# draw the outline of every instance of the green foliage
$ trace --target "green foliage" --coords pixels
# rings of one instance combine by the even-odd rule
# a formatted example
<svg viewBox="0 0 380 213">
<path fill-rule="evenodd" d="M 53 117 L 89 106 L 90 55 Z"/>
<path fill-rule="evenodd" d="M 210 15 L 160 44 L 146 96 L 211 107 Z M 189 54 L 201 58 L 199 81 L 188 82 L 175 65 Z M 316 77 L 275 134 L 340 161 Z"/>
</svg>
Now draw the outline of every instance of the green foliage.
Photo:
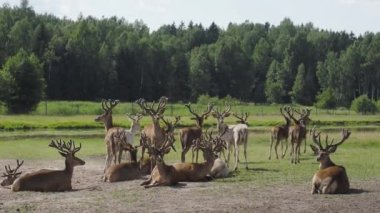
<svg viewBox="0 0 380 213">
<path fill-rule="evenodd" d="M 351 108 L 353 110 L 356 112 L 364 114 L 372 113 L 372 114 L 376 112 L 377 110 L 376 103 L 373 101 L 369 99 L 367 95 L 362 95 L 352 101 Z"/>
<path fill-rule="evenodd" d="M 325 90 L 317 96 L 317 101 L 315 105 L 317 107 L 323 109 L 334 109 L 336 106 L 336 99 L 333 93 L 332 89 L 328 88 Z"/>
<path fill-rule="evenodd" d="M 42 74 L 42 66 L 37 57 L 33 54 L 29 54 L 23 50 L 22 50 L 14 56 L 9 58 L 0 73 L 0 79 L 1 95 L 0 100 L 4 101 L 10 113 L 27 113 L 35 109 L 37 105 L 43 97 L 44 81 Z"/>
</svg>

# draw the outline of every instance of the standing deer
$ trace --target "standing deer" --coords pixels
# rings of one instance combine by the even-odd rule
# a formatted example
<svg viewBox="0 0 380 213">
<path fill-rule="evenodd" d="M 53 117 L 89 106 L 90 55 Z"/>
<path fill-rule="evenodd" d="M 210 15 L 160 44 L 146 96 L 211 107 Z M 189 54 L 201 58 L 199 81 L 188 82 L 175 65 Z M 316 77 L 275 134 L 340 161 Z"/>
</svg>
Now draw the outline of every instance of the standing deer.
<svg viewBox="0 0 380 213">
<path fill-rule="evenodd" d="M 112 113 L 112 109 L 120 102 L 117 100 L 108 100 L 108 101 L 103 99 L 101 105 L 103 110 L 103 114 L 96 116 L 94 120 L 97 122 L 103 122 L 104 124 L 106 134 L 105 137 L 104 141 L 106 145 L 107 151 L 106 160 L 104 170 L 105 171 L 111 164 L 113 158 L 114 163 L 116 164 L 117 155 L 118 151 L 116 145 L 116 140 L 119 140 L 118 136 L 122 136 L 121 132 L 125 131 L 124 130 L 123 128 L 113 126 Z"/>
<path fill-rule="evenodd" d="M 312 133 L 313 141 L 316 145 L 311 144 L 310 146 L 314 152 L 318 153 L 317 157 L 317 161 L 320 162 L 319 169 L 314 175 L 312 181 L 312 189 L 311 193 L 314 194 L 318 193 L 321 194 L 340 194 L 349 192 L 349 182 L 348 177 L 346 171 L 344 167 L 335 165 L 331 160 L 329 155 L 335 152 L 338 146 L 348 139 L 351 133 L 346 129 L 342 129 L 342 138 L 339 142 L 334 144 L 332 139 L 330 144 L 326 135 L 325 147 L 322 146 L 320 139 L 320 131 L 317 135 L 315 132 L 315 128 L 313 128 Z"/>
<path fill-rule="evenodd" d="M 283 109 L 284 108 L 285 109 L 290 108 L 287 106 L 283 106 L 285 107 L 279 109 L 286 122 L 285 124 L 278 126 L 272 128 L 271 130 L 270 147 L 269 160 L 271 160 L 271 154 L 273 142 L 276 141 L 275 145 L 274 149 L 275 148 L 276 159 L 278 159 L 278 155 L 277 148 L 280 142 L 281 142 L 281 148 L 282 156 L 281 156 L 283 159 L 287 151 L 288 147 L 289 128 L 291 124 L 291 120 L 290 117 L 286 116 L 283 111 Z M 283 144 L 285 141 L 285 152 L 283 149 Z"/>
<path fill-rule="evenodd" d="M 15 192 L 20 191 L 33 191 L 52 192 L 65 191 L 72 190 L 71 182 L 73 174 L 74 167 L 79 165 L 83 165 L 86 163 L 84 161 L 76 157 L 75 155 L 81 148 L 81 143 L 79 147 L 75 147 L 75 142 L 71 140 L 67 142 L 60 140 L 52 140 L 49 146 L 57 149 L 60 154 L 65 158 L 65 170 L 53 170 L 43 169 L 35 172 L 27 173 L 21 176 L 15 180 L 12 186 L 12 190 Z"/>
<path fill-rule="evenodd" d="M 243 145 L 244 149 L 244 153 L 246 164 L 246 169 L 248 169 L 247 156 L 247 152 L 246 154 L 247 149 L 248 139 L 248 123 L 247 121 L 248 117 L 248 113 L 243 113 L 239 116 L 238 114 L 234 113 L 233 112 L 233 116 L 238 119 L 237 122 L 239 124 L 230 126 L 231 129 L 231 127 L 233 128 L 235 143 L 235 157 L 237 160 L 237 162 L 241 162 L 239 160 L 239 145 Z"/>
<path fill-rule="evenodd" d="M 15 180 L 16 179 L 20 176 L 22 172 L 17 172 L 17 170 L 21 167 L 24 162 L 24 161 L 19 162 L 19 160 L 17 160 L 17 165 L 15 169 L 11 169 L 10 165 L 4 167 L 6 172 L 1 176 L 7 178 L 3 180 L 0 185 L 3 186 L 7 186 L 12 185 Z"/>
<path fill-rule="evenodd" d="M 223 134 L 222 139 L 226 141 L 227 145 L 227 164 L 229 164 L 230 154 L 233 149 L 234 151 L 235 159 L 235 163 L 234 170 L 237 170 L 239 155 L 239 145 L 244 145 L 244 150 L 246 165 L 246 169 L 248 169 L 247 157 L 246 155 L 247 141 L 246 139 L 248 136 L 247 124 L 241 124 L 233 125 L 229 126 L 224 123 L 224 118 L 229 117 L 230 113 L 231 106 L 226 104 L 225 108 L 223 112 L 220 112 L 218 108 L 213 108 L 212 113 L 213 117 L 217 119 L 217 127 L 219 131 L 219 135 Z M 240 140 L 244 138 L 244 141 Z"/>
<path fill-rule="evenodd" d="M 168 98 L 163 96 L 159 99 L 159 103 L 155 109 L 155 103 L 153 102 L 152 104 L 148 105 L 145 101 L 144 99 L 140 99 L 135 102 L 140 106 L 144 113 L 149 115 L 152 119 L 152 124 L 148 125 L 146 125 L 142 131 L 142 134 L 146 135 L 152 143 L 157 145 L 158 147 L 164 144 L 165 140 L 165 136 L 166 134 L 164 129 L 160 127 L 160 123 L 159 122 L 160 120 L 163 116 L 167 102 Z M 142 146 L 141 160 L 142 159 L 143 159 L 146 147 Z"/>
<path fill-rule="evenodd" d="M 195 120 L 196 124 L 196 126 L 194 127 L 190 127 L 184 128 L 180 130 L 180 139 L 182 147 L 181 160 L 181 162 L 185 162 L 185 157 L 187 152 L 189 151 L 192 146 L 192 142 L 197 139 L 201 137 L 202 133 L 202 129 L 204 120 L 208 118 L 207 117 L 211 111 L 213 106 L 214 105 L 208 104 L 208 105 L 207 109 L 200 115 L 195 112 L 191 109 L 191 104 L 189 103 L 185 105 L 188 109 L 189 111 L 193 116 L 195 116 L 190 119 Z M 192 152 L 192 160 L 194 163 L 194 152 Z M 198 162 L 198 153 L 197 151 L 196 158 L 196 162 Z"/>
<path fill-rule="evenodd" d="M 305 124 L 306 127 L 312 120 L 309 117 L 311 109 L 305 108 L 307 109 L 303 109 L 302 112 L 300 112 L 295 109 L 294 108 L 294 112 L 296 112 L 302 119 L 304 124 Z M 305 133 L 303 136 L 302 140 L 304 141 L 304 149 L 303 153 L 306 153 L 306 138 L 307 134 Z M 302 118 L 305 114 L 309 114 L 306 117 Z M 290 132 L 292 131 L 292 127 L 290 127 Z M 301 142 L 302 144 L 302 141 Z"/>
<path fill-rule="evenodd" d="M 133 147 L 134 135 L 141 129 L 140 124 L 139 122 L 142 117 L 142 115 L 140 114 L 132 115 L 128 114 L 129 119 L 132 121 L 130 129 L 123 132 L 121 133 L 124 135 L 120 135 L 121 140 L 115 140 L 119 142 L 116 147 L 118 147 L 119 152 L 118 159 L 119 164 L 121 162 L 122 152 L 124 151 L 128 151 L 131 155 L 132 153 L 130 147 Z"/>
<path fill-rule="evenodd" d="M 296 163 L 294 164 L 300 163 L 300 157 L 299 159 L 300 151 L 300 147 L 303 140 L 306 140 L 307 129 L 306 128 L 306 118 L 308 118 L 311 110 L 309 109 L 304 110 L 304 111 L 299 119 L 297 119 L 293 117 L 293 113 L 294 109 L 290 108 L 285 109 L 289 117 L 293 120 L 294 124 L 291 129 L 289 133 L 291 138 L 291 163 Z"/>
</svg>

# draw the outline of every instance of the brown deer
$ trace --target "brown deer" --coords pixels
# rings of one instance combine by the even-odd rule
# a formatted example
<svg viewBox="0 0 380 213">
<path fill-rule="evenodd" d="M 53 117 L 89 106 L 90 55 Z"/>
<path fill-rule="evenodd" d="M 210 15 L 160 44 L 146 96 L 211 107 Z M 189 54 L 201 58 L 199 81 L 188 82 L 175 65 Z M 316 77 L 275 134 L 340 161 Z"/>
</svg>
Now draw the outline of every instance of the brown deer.
<svg viewBox="0 0 380 213">
<path fill-rule="evenodd" d="M 162 118 L 165 111 L 168 98 L 163 96 L 159 100 L 157 107 L 155 107 L 155 103 L 147 104 L 145 100 L 144 99 L 140 99 L 135 102 L 138 104 L 145 114 L 148 114 L 152 119 L 152 124 L 148 125 L 146 125 L 142 131 L 142 135 L 143 134 L 150 139 L 148 140 L 159 147 L 165 142 L 165 135 L 166 135 L 165 131 L 160 125 L 160 119 Z M 146 147 L 142 146 L 141 160 L 142 159 L 143 159 Z"/>
<path fill-rule="evenodd" d="M 164 142 L 160 147 L 150 141 L 150 138 L 143 133 L 141 134 L 142 140 L 141 138 L 141 143 L 143 147 L 148 150 L 148 154 L 152 156 L 155 160 L 156 164 L 152 171 L 150 176 L 148 180 L 143 182 L 141 185 L 147 188 L 158 186 L 169 186 L 174 185 L 178 183 L 177 173 L 175 169 L 172 165 L 168 165 L 164 162 L 163 158 L 165 154 L 169 152 L 175 141 L 173 134 L 167 134 L 165 137 Z"/>
<path fill-rule="evenodd" d="M 104 175 L 103 180 L 105 182 L 115 182 L 120 181 L 133 180 L 141 178 L 142 176 L 150 174 L 151 170 L 151 164 L 154 162 L 151 162 L 151 158 L 145 158 L 141 161 L 137 162 L 137 156 L 138 146 L 134 147 L 130 146 L 129 148 L 130 153 L 132 153 L 131 158 L 131 162 L 127 162 L 118 164 L 111 165 L 106 171 Z"/>
<path fill-rule="evenodd" d="M 97 122 L 103 122 L 104 124 L 106 134 L 105 137 L 104 141 L 106 145 L 107 151 L 106 160 L 104 169 L 104 173 L 111 164 L 113 159 L 114 164 L 116 164 L 117 160 L 117 159 L 121 159 L 121 157 L 117 157 L 120 151 L 120 147 L 124 140 L 126 140 L 123 133 L 125 130 L 121 127 L 117 127 L 113 126 L 112 111 L 112 109 L 120 102 L 117 100 L 107 100 L 103 99 L 101 105 L 103 110 L 103 114 L 96 116 L 94 120 Z"/>
<path fill-rule="evenodd" d="M 189 103 L 185 105 L 188 109 L 189 111 L 194 117 L 190 118 L 195 121 L 197 126 L 193 127 L 187 127 L 180 130 L 180 139 L 182 147 L 181 160 L 181 162 L 185 162 L 185 158 L 186 154 L 190 149 L 192 146 L 192 142 L 197 139 L 201 137 L 202 133 L 202 129 L 204 120 L 207 119 L 208 116 L 212 109 L 213 105 L 209 104 L 208 105 L 207 109 L 201 114 L 200 115 L 196 113 L 192 108 L 191 110 L 191 104 Z M 192 162 L 194 162 L 194 152 L 192 152 Z M 196 162 L 198 162 L 198 153 L 197 151 L 196 158 Z"/>
<path fill-rule="evenodd" d="M 0 185 L 3 186 L 8 186 L 12 185 L 15 180 L 16 179 L 20 176 L 22 172 L 17 172 L 20 167 L 21 167 L 24 162 L 24 161 L 19 162 L 19 160 L 17 160 L 17 165 L 15 169 L 11 169 L 10 165 L 4 167 L 6 172 L 1 176 L 7 178 L 3 180 Z"/>
<path fill-rule="evenodd" d="M 342 137 L 339 142 L 334 144 L 332 139 L 330 144 L 326 135 L 325 147 L 322 146 L 320 139 L 320 132 L 318 133 L 315 132 L 315 128 L 313 128 L 312 133 L 313 141 L 315 145 L 311 144 L 310 146 L 314 152 L 318 153 L 317 157 L 317 161 L 320 162 L 319 169 L 314 175 L 312 181 L 312 194 L 340 194 L 349 192 L 349 182 L 348 177 L 346 171 L 344 167 L 335 165 L 331 160 L 329 155 L 335 152 L 338 146 L 348 139 L 351 133 L 346 129 L 342 129 Z"/>
<path fill-rule="evenodd" d="M 289 117 L 293 120 L 294 124 L 290 130 L 289 132 L 291 139 L 291 163 L 296 163 L 294 164 L 300 163 L 300 157 L 299 159 L 300 151 L 300 147 L 303 140 L 306 140 L 307 129 L 306 128 L 306 120 L 309 116 L 311 110 L 309 109 L 304 110 L 299 119 L 296 119 L 293 115 L 293 113 L 294 109 L 290 107 L 285 109 Z"/>
<path fill-rule="evenodd" d="M 271 153 L 274 140 L 275 141 L 276 141 L 274 149 L 275 149 L 276 159 L 278 159 L 278 155 L 277 148 L 280 142 L 281 142 L 281 148 L 282 156 L 281 156 L 283 159 L 287 151 L 288 147 L 289 128 L 291 125 L 291 121 L 290 117 L 286 116 L 283 111 L 283 109 L 285 109 L 289 108 L 289 106 L 285 106 L 281 108 L 280 107 L 280 112 L 284 118 L 286 122 L 285 124 L 278 126 L 272 128 L 271 130 L 270 147 L 269 160 L 271 160 Z M 283 149 L 283 144 L 285 141 L 285 152 Z"/>
<path fill-rule="evenodd" d="M 294 109 L 294 113 L 295 111 L 303 120 L 303 122 L 305 125 L 306 126 L 312 121 L 309 116 L 310 114 L 311 109 L 305 108 L 307 109 L 303 109 L 302 112 L 297 111 L 299 110 Z M 303 140 L 304 142 L 304 149 L 303 153 L 306 153 L 306 146 L 307 148 L 306 139 L 307 134 L 305 133 L 303 136 L 301 143 L 302 143 Z M 303 118 L 301 117 L 304 117 L 302 116 L 306 114 L 309 113 L 309 115 Z M 290 127 L 290 132 L 292 131 L 292 127 Z"/>
<path fill-rule="evenodd" d="M 220 139 L 221 138 L 213 139 L 211 135 L 212 133 L 211 131 L 208 135 L 206 131 L 201 138 L 197 139 L 193 146 L 202 151 L 206 161 L 202 163 L 177 163 L 173 165 L 177 173 L 177 177 L 179 182 L 183 181 L 188 182 L 192 182 L 205 181 L 210 180 L 211 176 L 210 175 L 211 170 L 214 164 L 214 162 L 218 157 L 217 153 L 221 151 L 221 149 L 226 148 L 224 140 Z"/>
<path fill-rule="evenodd" d="M 71 140 L 67 142 L 60 140 L 52 140 L 49 146 L 57 149 L 60 154 L 65 158 L 65 170 L 53 170 L 43 169 L 35 172 L 27 173 L 21 176 L 15 180 L 12 186 L 12 190 L 15 192 L 20 191 L 33 191 L 52 192 L 65 191 L 72 190 L 72 186 L 71 182 L 73 174 L 74 167 L 79 165 L 83 165 L 86 163 L 74 155 L 81 149 L 81 143 L 78 148 L 75 146 L 75 142 Z"/>
</svg>

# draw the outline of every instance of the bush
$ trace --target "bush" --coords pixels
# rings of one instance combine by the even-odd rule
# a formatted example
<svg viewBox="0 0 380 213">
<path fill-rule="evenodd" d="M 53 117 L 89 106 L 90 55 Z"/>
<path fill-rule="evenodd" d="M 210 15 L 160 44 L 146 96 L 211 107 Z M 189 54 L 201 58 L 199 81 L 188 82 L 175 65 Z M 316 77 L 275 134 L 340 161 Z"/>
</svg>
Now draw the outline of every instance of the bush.
<svg viewBox="0 0 380 213">
<path fill-rule="evenodd" d="M 356 112 L 364 114 L 372 113 L 372 114 L 376 112 L 377 110 L 377 108 L 375 102 L 369 99 L 367 95 L 362 95 L 352 101 L 351 108 L 353 110 Z"/>
<path fill-rule="evenodd" d="M 328 109 L 332 109 L 336 108 L 336 100 L 333 93 L 332 89 L 326 89 L 316 97 L 317 101 L 315 105 L 317 108 Z"/>
<path fill-rule="evenodd" d="M 9 58 L 6 62 L 3 69 L 0 72 L 0 98 L 6 105 L 9 113 L 28 113 L 35 109 L 37 105 L 43 97 L 43 92 L 45 87 L 45 83 L 43 77 L 43 72 L 42 65 L 37 57 L 33 54 L 28 54 L 25 50 L 20 50 L 16 55 Z"/>
</svg>

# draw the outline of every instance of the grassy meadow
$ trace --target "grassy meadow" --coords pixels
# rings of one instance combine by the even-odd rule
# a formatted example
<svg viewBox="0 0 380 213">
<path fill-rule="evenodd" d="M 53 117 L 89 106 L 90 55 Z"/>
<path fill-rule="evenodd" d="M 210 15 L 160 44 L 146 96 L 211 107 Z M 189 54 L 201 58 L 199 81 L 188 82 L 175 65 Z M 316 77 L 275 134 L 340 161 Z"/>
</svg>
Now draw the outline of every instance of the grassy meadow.
<svg viewBox="0 0 380 213">
<path fill-rule="evenodd" d="M 45 103 L 41 103 L 31 115 L 0 115 L 0 159 L 49 160 L 62 158 L 55 149 L 49 148 L 48 145 L 52 139 L 73 139 L 84 147 L 77 155 L 85 160 L 91 158 L 104 158 L 106 151 L 103 140 L 104 136 L 103 124 L 94 122 L 94 116 L 102 113 L 99 103 L 85 102 L 48 102 L 48 112 L 45 116 Z M 298 166 L 290 164 L 290 145 L 285 159 L 275 159 L 274 151 L 272 151 L 272 160 L 268 160 L 269 150 L 269 130 L 272 126 L 284 123 L 279 111 L 279 105 L 265 106 L 250 104 L 232 106 L 232 112 L 249 112 L 250 116 L 248 120 L 250 128 L 248 151 L 249 170 L 245 170 L 243 154 L 241 149 L 239 171 L 231 174 L 231 177 L 216 181 L 223 182 L 247 182 L 252 181 L 260 185 L 309 182 L 318 165 L 309 147 L 307 147 L 307 153 L 301 155 L 301 162 Z M 314 108 L 311 115 L 312 125 L 317 125 L 324 133 L 328 133 L 330 137 L 340 138 L 339 129 L 343 127 L 353 130 L 351 137 L 330 157 L 337 164 L 345 166 L 351 179 L 363 180 L 380 178 L 380 154 L 379 129 L 380 115 L 360 115 L 351 111 L 343 110 L 332 111 L 318 110 Z M 130 122 L 125 114 L 137 112 L 139 106 L 129 103 L 121 103 L 114 109 L 113 120 L 116 125 L 129 128 Z M 194 121 L 190 119 L 188 110 L 181 104 L 173 104 L 168 106 L 165 116 L 170 118 L 174 115 L 181 115 L 180 127 L 192 125 Z M 178 152 L 172 152 L 165 158 L 168 163 L 180 162 L 181 148 L 177 137 L 176 147 Z M 215 128 L 216 120 L 210 116 L 205 122 L 205 128 Z M 151 123 L 151 119 L 145 115 L 141 122 L 142 126 Z M 235 123 L 236 119 L 231 116 L 224 121 L 230 124 Z M 199 105 L 193 107 L 198 111 L 206 110 L 206 106 Z M 187 155 L 187 160 L 191 159 L 190 151 Z M 135 144 L 139 140 L 136 135 Z M 278 152 L 282 150 L 279 145 Z M 307 143 L 311 142 L 310 136 Z"/>
</svg>

